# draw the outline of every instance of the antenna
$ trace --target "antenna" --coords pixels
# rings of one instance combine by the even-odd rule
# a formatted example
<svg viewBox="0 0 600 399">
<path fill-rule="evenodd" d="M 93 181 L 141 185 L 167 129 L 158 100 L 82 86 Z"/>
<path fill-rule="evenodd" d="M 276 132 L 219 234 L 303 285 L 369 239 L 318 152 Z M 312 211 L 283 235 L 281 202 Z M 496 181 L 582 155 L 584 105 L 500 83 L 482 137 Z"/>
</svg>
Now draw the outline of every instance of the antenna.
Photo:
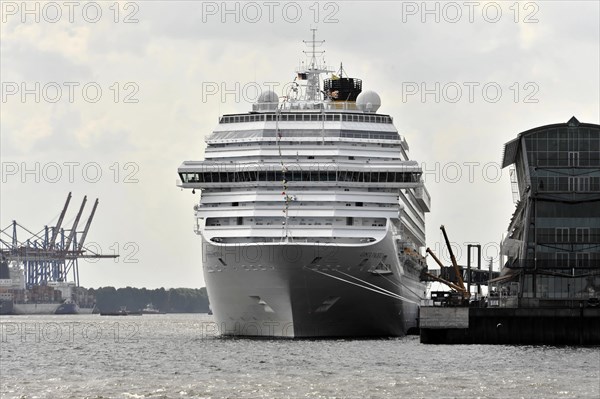
<svg viewBox="0 0 600 399">
<path fill-rule="evenodd" d="M 316 41 L 316 34 L 317 28 L 309 28 L 312 32 L 312 40 L 308 41 L 304 40 L 303 42 L 308 45 L 312 45 L 312 49 L 310 53 L 311 58 L 311 62 L 310 69 L 315 70 L 316 68 L 316 59 L 317 55 L 322 56 L 326 51 L 316 51 L 316 47 L 321 47 L 325 42 L 325 40 Z M 306 54 L 307 54 L 307 51 L 302 51 Z"/>
<path fill-rule="evenodd" d="M 317 47 L 321 47 L 325 42 L 324 40 L 316 40 L 316 34 L 317 28 L 311 28 L 312 34 L 312 40 L 303 40 L 304 44 L 310 47 L 310 51 L 302 51 L 310 58 L 310 62 L 308 66 L 302 65 L 298 72 L 303 75 L 302 79 L 307 81 L 305 100 L 310 101 L 320 101 L 320 74 L 332 72 L 324 65 L 320 65 L 317 61 L 317 57 L 321 57 L 325 52 L 324 50 L 317 50 Z"/>
</svg>

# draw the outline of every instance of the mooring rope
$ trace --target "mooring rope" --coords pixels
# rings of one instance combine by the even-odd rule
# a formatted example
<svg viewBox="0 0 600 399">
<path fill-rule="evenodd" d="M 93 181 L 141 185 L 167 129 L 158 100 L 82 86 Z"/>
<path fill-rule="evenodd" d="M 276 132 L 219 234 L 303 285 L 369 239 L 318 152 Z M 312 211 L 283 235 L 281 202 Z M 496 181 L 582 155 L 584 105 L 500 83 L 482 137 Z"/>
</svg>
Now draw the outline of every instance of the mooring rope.
<svg viewBox="0 0 600 399">
<path fill-rule="evenodd" d="M 412 300 L 390 291 L 376 285 L 360 279 L 358 277 L 354 276 L 351 275 L 341 271 L 342 270 L 337 270 L 337 273 L 338 272 L 363 283 L 375 287 L 380 290 L 397 296 L 401 299 L 405 301 L 413 303 L 418 304 L 418 303 Z M 381 275 L 380 276 L 385 278 L 385 276 Z M 393 282 L 391 283 L 395 285 Z"/>
<path fill-rule="evenodd" d="M 305 266 L 306 269 L 310 270 L 328 277 L 350 284 L 373 292 L 390 297 L 395 299 L 412 303 L 417 304 L 418 303 L 387 290 L 381 288 L 375 285 L 368 283 L 353 276 L 350 276 L 360 281 L 372 285 L 378 289 L 375 289 L 338 277 L 325 273 L 321 271 L 309 268 Z"/>
</svg>

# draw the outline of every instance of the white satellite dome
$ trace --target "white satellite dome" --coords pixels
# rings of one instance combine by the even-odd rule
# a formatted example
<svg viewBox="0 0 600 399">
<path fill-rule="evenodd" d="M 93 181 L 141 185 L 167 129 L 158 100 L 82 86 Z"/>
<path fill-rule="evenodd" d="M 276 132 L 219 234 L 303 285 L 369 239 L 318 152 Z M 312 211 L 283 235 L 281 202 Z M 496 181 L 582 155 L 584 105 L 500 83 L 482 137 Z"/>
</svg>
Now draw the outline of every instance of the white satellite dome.
<svg viewBox="0 0 600 399">
<path fill-rule="evenodd" d="M 277 94 L 275 92 L 267 90 L 267 91 L 262 92 L 258 98 L 257 104 L 258 103 L 278 103 L 279 99 Z"/>
<path fill-rule="evenodd" d="M 279 97 L 275 92 L 267 90 L 261 93 L 257 100 L 257 106 L 258 110 L 264 111 L 269 110 L 276 110 L 279 102 Z"/>
<path fill-rule="evenodd" d="M 359 94 L 356 100 L 356 105 L 358 109 L 367 112 L 377 112 L 381 105 L 381 100 L 379 95 L 374 91 L 364 91 Z"/>
</svg>

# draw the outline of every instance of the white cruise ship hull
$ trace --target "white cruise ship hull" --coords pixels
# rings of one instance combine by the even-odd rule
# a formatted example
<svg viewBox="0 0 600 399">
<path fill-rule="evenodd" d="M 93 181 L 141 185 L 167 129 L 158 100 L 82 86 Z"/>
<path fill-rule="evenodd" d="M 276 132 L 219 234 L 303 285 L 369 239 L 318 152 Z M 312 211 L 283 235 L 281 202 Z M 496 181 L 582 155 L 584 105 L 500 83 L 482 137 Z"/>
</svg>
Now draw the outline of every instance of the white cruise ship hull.
<svg viewBox="0 0 600 399">
<path fill-rule="evenodd" d="M 289 337 L 368 337 L 401 336 L 417 326 L 419 296 L 423 295 L 425 287 L 419 280 L 418 270 L 401 264 L 396 253 L 392 235 L 389 231 L 382 240 L 364 245 L 340 246 L 294 243 L 219 245 L 204 240 L 204 276 L 218 331 L 222 335 Z M 378 271 L 376 266 L 385 258 L 390 270 Z"/>
</svg>

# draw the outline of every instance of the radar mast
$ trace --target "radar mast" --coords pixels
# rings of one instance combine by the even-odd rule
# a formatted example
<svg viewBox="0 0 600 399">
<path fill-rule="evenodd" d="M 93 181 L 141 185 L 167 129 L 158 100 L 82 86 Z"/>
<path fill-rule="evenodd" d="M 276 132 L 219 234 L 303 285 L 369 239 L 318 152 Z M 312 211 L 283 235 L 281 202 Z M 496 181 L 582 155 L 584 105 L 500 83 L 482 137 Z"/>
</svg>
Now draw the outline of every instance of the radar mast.
<svg viewBox="0 0 600 399">
<path fill-rule="evenodd" d="M 310 60 L 308 68 L 299 68 L 298 73 L 298 79 L 307 81 L 306 85 L 305 98 L 306 101 L 321 101 L 320 74 L 333 72 L 333 70 L 328 69 L 324 62 L 320 65 L 317 58 L 322 56 L 325 52 L 324 50 L 317 50 L 317 47 L 321 47 L 325 41 L 323 40 L 316 40 L 316 34 L 317 28 L 311 28 L 312 34 L 312 40 L 304 40 L 303 42 L 310 47 L 310 51 L 303 51 Z"/>
</svg>

